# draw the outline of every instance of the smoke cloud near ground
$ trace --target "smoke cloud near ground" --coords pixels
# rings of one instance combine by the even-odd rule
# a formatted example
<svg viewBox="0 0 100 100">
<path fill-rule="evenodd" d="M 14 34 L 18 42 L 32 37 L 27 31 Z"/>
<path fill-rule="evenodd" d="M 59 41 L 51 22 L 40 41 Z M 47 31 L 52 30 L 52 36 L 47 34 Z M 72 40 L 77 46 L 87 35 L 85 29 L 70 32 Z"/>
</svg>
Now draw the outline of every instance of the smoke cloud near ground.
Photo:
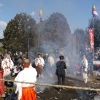
<svg viewBox="0 0 100 100">
<path fill-rule="evenodd" d="M 76 66 L 80 66 L 81 61 L 82 53 L 78 52 L 77 54 L 76 52 L 78 48 L 76 46 L 76 39 L 75 37 L 73 41 L 73 35 L 71 34 L 68 38 L 66 35 L 66 44 L 63 45 L 65 46 L 61 45 L 57 45 L 60 43 L 57 43 L 52 40 L 46 41 L 43 39 L 41 42 L 41 44 L 39 48 L 41 49 L 40 52 L 42 51 L 42 57 L 44 58 L 45 62 L 44 71 L 43 69 L 43 74 L 44 78 L 38 78 L 37 81 L 38 83 L 51 84 L 57 84 L 57 76 L 55 75 L 56 69 L 56 63 L 59 59 L 60 54 L 61 55 L 64 55 L 65 59 L 63 60 L 66 62 L 67 68 L 66 72 L 67 74 L 76 75 Z M 42 86 L 37 86 L 40 90 L 43 90 L 48 87 Z M 34 61 L 34 60 L 36 57 L 35 55 L 32 59 L 31 57 L 31 61 L 35 62 Z M 62 33 L 61 35 L 58 37 L 62 37 Z M 79 92 L 80 95 L 83 92 Z M 73 84 L 76 86 L 76 83 Z M 31 48 L 30 53 L 32 50 Z"/>
<path fill-rule="evenodd" d="M 37 79 L 37 83 L 52 84 L 57 84 L 57 77 L 55 73 L 56 71 L 56 62 L 59 61 L 59 57 L 60 55 L 64 55 L 65 59 L 63 60 L 66 62 L 67 66 L 67 71 L 65 71 L 69 74 L 73 74 L 72 67 L 75 63 L 79 62 L 79 58 L 78 56 L 74 57 L 73 55 L 73 51 L 71 45 L 71 40 L 67 41 L 67 45 L 65 47 L 61 47 L 54 42 L 52 41 L 47 42 L 43 40 L 41 44 L 42 44 L 41 47 L 40 47 L 43 53 L 42 57 L 44 58 L 45 62 L 44 71 L 43 69 L 43 74 L 44 78 L 39 78 Z M 42 86 L 37 86 L 40 90 L 43 90 L 48 87 Z M 32 60 L 30 61 L 34 62 L 34 60 L 36 57 L 36 56 L 30 59 Z M 31 50 L 30 53 L 32 50 L 31 48 Z"/>
<path fill-rule="evenodd" d="M 85 54 L 80 51 L 80 52 L 77 53 L 75 51 L 77 51 L 77 48 L 74 48 L 75 47 L 75 41 L 73 41 L 74 43 L 72 43 L 72 38 L 68 39 L 68 41 L 66 41 L 66 45 L 64 47 L 60 47 L 59 45 L 57 45 L 58 44 L 52 41 L 49 41 L 49 42 L 43 40 L 40 47 L 43 53 L 42 57 L 43 56 L 44 59 L 45 61 L 44 71 L 43 71 L 44 78 L 39 78 L 37 79 L 37 83 L 44 83 L 44 84 L 57 84 L 57 76 L 55 75 L 55 72 L 56 72 L 56 62 L 59 60 L 59 57 L 60 55 L 64 55 L 65 58 L 64 60 L 66 62 L 67 68 L 66 72 L 67 74 L 76 75 L 76 67 L 77 65 L 80 65 L 81 62 L 82 54 Z M 36 86 L 37 87 L 37 91 L 39 91 L 39 92 L 43 92 L 44 89 L 49 88 L 49 87 L 46 86 Z M 84 92 L 81 89 L 80 91 L 77 91 L 81 98 Z M 75 86 L 77 86 L 76 82 L 73 81 L 74 83 L 73 83 Z M 75 51 L 73 50 L 76 49 Z M 70 85 L 69 83 L 68 85 Z M 54 60 L 54 63 L 53 63 Z M 36 58 L 36 56 L 35 57 Z M 66 37 L 67 38 L 67 37 Z M 73 45 L 74 45 L 74 46 Z M 32 59 L 33 60 L 33 59 Z M 80 72 L 81 73 L 81 72 Z M 67 84 L 67 83 L 66 83 Z"/>
</svg>

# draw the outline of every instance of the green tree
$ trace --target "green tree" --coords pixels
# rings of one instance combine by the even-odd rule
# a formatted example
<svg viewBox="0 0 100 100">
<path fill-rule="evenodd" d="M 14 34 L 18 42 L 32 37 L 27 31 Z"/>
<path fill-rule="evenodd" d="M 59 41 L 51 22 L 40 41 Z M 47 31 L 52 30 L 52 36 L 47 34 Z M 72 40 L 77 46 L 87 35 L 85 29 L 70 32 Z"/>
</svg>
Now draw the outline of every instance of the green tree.
<svg viewBox="0 0 100 100">
<path fill-rule="evenodd" d="M 2 47 L 0 47 L 0 54 L 1 52 L 4 53 L 5 49 Z"/>
<path fill-rule="evenodd" d="M 76 29 L 74 32 L 74 34 L 76 37 L 76 44 L 77 52 L 84 51 L 86 48 L 85 47 L 87 43 L 89 46 L 89 36 L 87 32 L 87 30 L 80 29 Z"/>
<path fill-rule="evenodd" d="M 63 46 L 67 45 L 68 42 L 67 41 L 69 37 L 71 34 L 71 32 L 69 26 L 65 17 L 60 13 L 57 12 L 52 14 L 49 16 L 51 17 L 47 17 L 49 18 L 39 25 L 43 24 L 42 27 L 40 34 L 43 34 L 41 36 L 41 40 L 42 42 L 41 43 L 45 41 L 45 45 L 47 45 L 47 46 L 51 44 L 49 43 L 54 44 L 50 46 L 52 50 L 53 46 L 55 48 L 65 47 Z"/>
<path fill-rule="evenodd" d="M 26 51 L 28 50 L 28 38 L 31 38 L 29 43 L 31 47 L 32 46 L 35 46 L 36 44 L 36 32 L 37 28 L 36 25 L 36 21 L 30 16 L 25 13 L 19 13 L 21 14 L 17 14 L 14 18 L 15 19 L 11 19 L 7 25 L 6 29 L 4 31 L 4 35 L 3 44 L 5 48 L 9 50 Z"/>
</svg>

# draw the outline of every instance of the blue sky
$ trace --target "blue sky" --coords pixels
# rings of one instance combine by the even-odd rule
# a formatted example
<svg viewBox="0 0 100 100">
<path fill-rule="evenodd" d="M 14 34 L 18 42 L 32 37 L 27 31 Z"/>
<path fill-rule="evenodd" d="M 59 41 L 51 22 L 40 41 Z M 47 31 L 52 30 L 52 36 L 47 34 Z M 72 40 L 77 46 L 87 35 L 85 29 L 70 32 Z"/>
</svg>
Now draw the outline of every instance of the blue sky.
<svg viewBox="0 0 100 100">
<path fill-rule="evenodd" d="M 39 12 L 40 8 L 42 8 L 43 14 L 43 20 L 47 19 L 53 12 L 59 12 L 63 14 L 66 18 L 68 23 L 71 30 L 71 33 L 73 33 L 75 29 L 79 28 L 84 29 L 88 27 L 89 19 L 92 18 L 92 7 L 93 1 L 95 5 L 97 10 L 98 14 L 100 14 L 100 0 L 0 0 L 0 36 L 3 36 L 3 32 L 2 32 L 6 27 L 7 23 L 16 16 L 16 14 L 22 13 L 24 12 L 30 15 L 35 19 L 38 24 L 39 20 Z"/>
</svg>

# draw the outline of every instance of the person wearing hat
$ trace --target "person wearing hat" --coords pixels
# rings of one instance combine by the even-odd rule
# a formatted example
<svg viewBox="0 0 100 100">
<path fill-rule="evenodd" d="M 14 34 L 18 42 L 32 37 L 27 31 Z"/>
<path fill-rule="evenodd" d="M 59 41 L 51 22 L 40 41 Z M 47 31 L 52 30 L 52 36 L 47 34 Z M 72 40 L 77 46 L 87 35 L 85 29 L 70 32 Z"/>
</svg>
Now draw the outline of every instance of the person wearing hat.
<svg viewBox="0 0 100 100">
<path fill-rule="evenodd" d="M 35 83 L 37 79 L 37 72 L 35 68 L 32 68 L 31 64 L 29 59 L 24 59 L 23 61 L 23 65 L 24 69 L 20 72 L 18 74 L 15 78 L 14 80 L 16 81 L 25 82 Z M 15 88 L 15 93 L 19 94 L 18 95 L 18 100 L 36 100 L 36 94 L 34 84 L 30 84 L 14 82 L 14 85 L 16 89 Z"/>
</svg>

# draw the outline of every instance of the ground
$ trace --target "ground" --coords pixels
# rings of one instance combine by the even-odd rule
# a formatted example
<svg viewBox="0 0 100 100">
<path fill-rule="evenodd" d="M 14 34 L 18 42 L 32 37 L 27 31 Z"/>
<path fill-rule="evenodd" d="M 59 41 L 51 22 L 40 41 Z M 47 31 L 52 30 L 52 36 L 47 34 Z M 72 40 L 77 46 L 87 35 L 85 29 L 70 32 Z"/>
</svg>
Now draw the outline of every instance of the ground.
<svg viewBox="0 0 100 100">
<path fill-rule="evenodd" d="M 84 90 L 83 92 L 83 90 L 69 89 L 61 89 L 61 92 L 58 88 L 48 87 L 50 88 L 47 88 L 43 91 L 39 92 L 41 93 L 37 93 L 37 100 L 95 100 L 93 99 L 97 94 L 97 92 L 95 91 Z M 99 88 L 100 88 L 99 80 L 95 80 L 92 76 L 92 79 L 91 77 L 89 81 L 86 86 L 83 82 L 83 81 L 78 80 L 74 79 L 66 78 L 66 85 L 69 86 L 76 86 L 83 87 L 87 88 L 85 87 L 89 88 L 87 87 L 96 88 L 94 87 Z"/>
<path fill-rule="evenodd" d="M 41 91 L 37 91 L 37 95 L 37 100 L 95 100 L 93 99 L 97 94 L 97 92 L 96 91 L 82 90 L 74 89 L 70 89 L 66 88 L 59 90 L 59 88 L 49 87 L 44 87 L 46 88 Z M 99 80 L 96 80 L 92 75 L 89 79 L 89 81 L 86 86 L 81 79 L 81 77 L 75 78 L 76 77 L 75 75 L 73 79 L 73 75 L 72 77 L 66 77 L 66 85 L 69 86 L 85 87 L 86 88 L 90 87 L 93 88 L 100 88 Z M 36 85 L 36 90 L 37 90 L 37 86 Z M 53 84 L 57 84 L 56 82 Z M 44 86 L 39 86 L 42 87 Z M 11 100 L 13 100 L 12 98 Z M 39 87 L 38 89 L 39 90 Z"/>
<path fill-rule="evenodd" d="M 49 88 L 48 90 L 48 88 L 43 91 L 43 92 L 38 94 L 38 100 L 66 100 L 73 99 L 79 97 L 79 95 L 76 90 L 66 89 L 61 89 L 61 91 L 60 91 L 56 88 L 51 88 L 53 87 Z M 74 95 L 73 96 L 73 94 L 74 94 Z"/>
</svg>

